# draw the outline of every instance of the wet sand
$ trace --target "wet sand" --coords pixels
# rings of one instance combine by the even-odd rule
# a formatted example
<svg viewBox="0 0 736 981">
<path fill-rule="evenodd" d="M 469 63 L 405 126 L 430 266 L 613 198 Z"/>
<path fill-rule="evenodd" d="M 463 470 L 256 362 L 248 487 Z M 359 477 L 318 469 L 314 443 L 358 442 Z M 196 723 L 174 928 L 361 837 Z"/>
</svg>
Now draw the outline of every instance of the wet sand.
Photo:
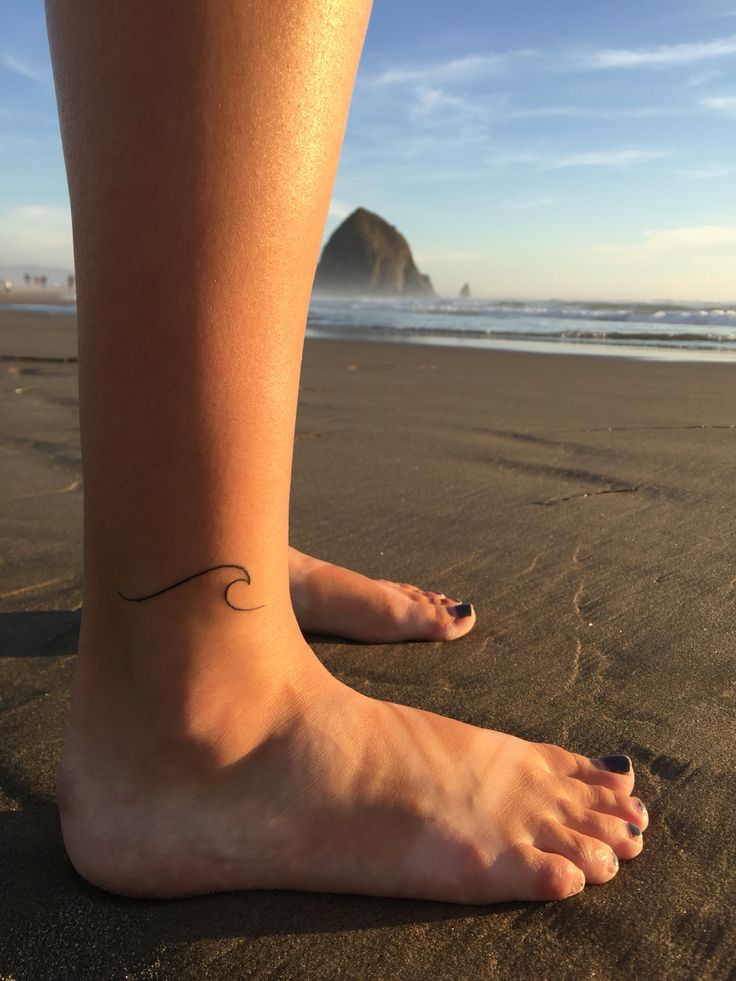
<svg viewBox="0 0 736 981">
<path fill-rule="evenodd" d="M 453 644 L 362 645 L 312 637 L 315 651 L 341 679 L 371 696 L 395 700 L 594 755 L 623 751 L 633 756 L 652 819 L 643 857 L 624 865 L 614 881 L 563 903 L 480 908 L 398 900 L 267 892 L 152 903 L 114 898 L 86 885 L 67 864 L 52 796 L 79 624 L 81 483 L 72 320 L 0 311 L 0 435 L 2 439 L 0 611 L 0 978 L 300 978 L 703 979 L 736 977 L 736 849 L 733 832 L 736 687 L 736 398 L 736 367 L 521 354 L 354 342 L 307 341 L 295 449 L 291 542 L 303 550 L 370 573 L 441 590 L 475 604 L 480 618 L 474 633 Z"/>
</svg>

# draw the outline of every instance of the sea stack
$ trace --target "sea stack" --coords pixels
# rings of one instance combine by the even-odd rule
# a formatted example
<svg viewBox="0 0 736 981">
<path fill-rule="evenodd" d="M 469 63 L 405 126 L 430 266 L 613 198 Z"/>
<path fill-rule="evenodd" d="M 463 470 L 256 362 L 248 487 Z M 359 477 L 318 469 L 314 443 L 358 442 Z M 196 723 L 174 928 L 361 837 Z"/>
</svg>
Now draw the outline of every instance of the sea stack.
<svg viewBox="0 0 736 981">
<path fill-rule="evenodd" d="M 378 215 L 360 207 L 348 216 L 333 233 L 324 248 L 315 276 L 314 289 L 315 293 L 349 295 L 394 295 L 405 296 L 434 295 L 434 290 L 429 277 L 420 273 L 416 266 L 408 243 L 398 230 Z"/>
<path fill-rule="evenodd" d="M 470 288 L 469 283 L 466 282 L 462 287 L 459 294 L 459 298 L 467 298 L 471 297 L 471 292 Z"/>
</svg>

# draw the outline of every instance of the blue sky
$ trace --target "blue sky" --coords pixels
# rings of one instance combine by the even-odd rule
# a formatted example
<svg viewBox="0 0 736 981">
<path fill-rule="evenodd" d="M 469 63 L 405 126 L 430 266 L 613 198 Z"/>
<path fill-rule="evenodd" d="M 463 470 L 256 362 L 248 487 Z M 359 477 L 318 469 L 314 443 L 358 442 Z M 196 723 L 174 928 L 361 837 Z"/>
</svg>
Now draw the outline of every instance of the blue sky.
<svg viewBox="0 0 736 981">
<path fill-rule="evenodd" d="M 326 233 L 358 204 L 380 213 L 407 236 L 421 270 L 430 274 L 438 292 L 454 294 L 467 279 L 477 296 L 736 300 L 736 0 L 520 0 L 504 4 L 464 0 L 376 0 L 361 64 Z M 37 0 L 6 0 L 0 55 L 0 265 L 31 263 L 71 266 L 71 240 L 68 204 L 41 2 Z"/>
</svg>

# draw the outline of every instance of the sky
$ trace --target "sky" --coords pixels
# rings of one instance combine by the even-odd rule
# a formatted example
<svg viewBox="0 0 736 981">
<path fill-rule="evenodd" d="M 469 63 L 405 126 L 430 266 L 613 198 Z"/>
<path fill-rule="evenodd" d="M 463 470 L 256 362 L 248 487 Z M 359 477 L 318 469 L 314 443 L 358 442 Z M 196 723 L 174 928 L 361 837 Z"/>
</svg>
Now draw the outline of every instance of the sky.
<svg viewBox="0 0 736 981">
<path fill-rule="evenodd" d="M 438 293 L 454 296 L 466 280 L 478 297 L 736 301 L 736 0 L 480 0 L 375 0 L 354 94 L 325 237 L 358 205 L 379 213 L 407 237 L 420 270 L 430 275 Z M 72 269 L 71 223 L 42 4 L 39 0 L 5 0 L 0 48 L 0 266 L 33 264 Z"/>
</svg>

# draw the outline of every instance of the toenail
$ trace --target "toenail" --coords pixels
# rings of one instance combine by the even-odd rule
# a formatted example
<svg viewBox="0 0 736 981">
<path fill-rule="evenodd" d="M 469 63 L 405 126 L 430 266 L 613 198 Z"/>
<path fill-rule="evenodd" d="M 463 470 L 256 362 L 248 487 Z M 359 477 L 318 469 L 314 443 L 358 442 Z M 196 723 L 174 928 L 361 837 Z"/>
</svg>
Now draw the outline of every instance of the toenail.
<svg viewBox="0 0 736 981">
<path fill-rule="evenodd" d="M 611 857 L 610 868 L 613 873 L 617 873 L 619 869 L 619 860 L 616 854 L 612 853 Z"/>
<path fill-rule="evenodd" d="M 572 892 L 569 894 L 572 896 L 582 892 L 586 884 L 586 880 L 584 875 L 581 871 L 579 879 L 573 888 Z"/>
<path fill-rule="evenodd" d="M 641 799 L 635 798 L 637 808 L 642 815 L 647 815 L 647 809 L 645 803 Z"/>
<path fill-rule="evenodd" d="M 625 774 L 631 772 L 631 760 L 625 755 L 617 754 L 594 759 L 593 762 L 608 771 L 621 774 Z"/>
<path fill-rule="evenodd" d="M 630 832 L 633 837 L 641 837 L 642 833 L 641 829 L 635 824 L 629 822 L 628 827 Z"/>
<path fill-rule="evenodd" d="M 472 604 L 466 603 L 462 603 L 454 606 L 448 607 L 448 611 L 457 619 L 465 618 L 471 616 L 473 612 L 473 608 Z"/>
</svg>

